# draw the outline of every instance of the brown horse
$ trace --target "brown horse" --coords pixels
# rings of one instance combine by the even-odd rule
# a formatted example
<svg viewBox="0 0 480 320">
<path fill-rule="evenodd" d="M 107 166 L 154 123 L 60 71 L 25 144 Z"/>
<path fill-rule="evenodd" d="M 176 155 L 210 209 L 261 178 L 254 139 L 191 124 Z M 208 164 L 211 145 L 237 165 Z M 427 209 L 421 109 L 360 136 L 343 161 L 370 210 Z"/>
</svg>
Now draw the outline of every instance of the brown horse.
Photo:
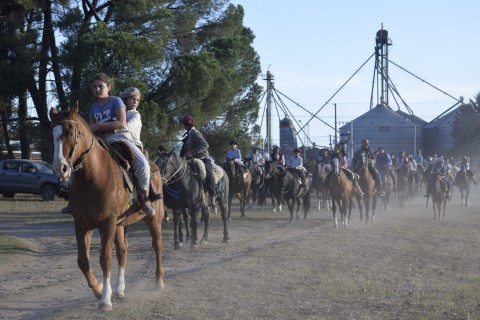
<svg viewBox="0 0 480 320">
<path fill-rule="evenodd" d="M 343 226 L 347 227 L 350 219 L 351 212 L 353 205 L 353 198 L 354 194 L 352 181 L 349 180 L 343 171 L 339 167 L 339 161 L 337 157 L 332 159 L 333 164 L 332 173 L 328 185 L 328 189 L 332 199 L 332 207 L 334 222 L 334 227 L 338 229 L 338 224 L 336 214 L 336 207 L 338 204 L 341 220 Z M 349 211 L 347 217 L 347 206 Z"/>
<path fill-rule="evenodd" d="M 456 174 L 455 178 L 454 183 L 459 189 L 461 194 L 462 205 L 466 207 L 469 207 L 469 198 L 471 187 L 472 180 L 465 169 L 463 168 Z"/>
<path fill-rule="evenodd" d="M 129 193 L 126 189 L 121 168 L 93 134 L 85 120 L 78 114 L 78 105 L 69 112 L 65 111 L 59 112 L 53 107 L 50 112 L 54 146 L 54 157 L 53 168 L 56 175 L 60 178 L 66 178 L 74 175 L 69 196 L 69 205 L 74 221 L 78 252 L 78 264 L 95 296 L 100 299 L 99 310 L 107 311 L 112 309 L 111 297 L 112 293 L 111 282 L 112 249 L 115 242 L 119 270 L 117 285 L 113 292 L 116 296 L 124 297 L 125 282 L 124 277 L 127 259 L 127 243 L 125 226 L 143 219 L 148 227 L 152 238 L 152 242 L 156 255 L 156 287 L 164 287 L 164 272 L 162 262 L 162 222 L 164 214 L 163 200 L 157 201 L 153 203 L 156 212 L 155 216 L 148 218 L 139 210 L 133 213 L 119 223 L 117 219 L 129 206 Z M 89 254 L 92 234 L 95 228 L 99 229 L 101 244 L 100 263 L 103 275 L 103 284 L 98 282 L 89 265 Z M 154 171 L 153 183 L 157 191 L 162 192 L 158 168 L 152 163 Z"/>
<path fill-rule="evenodd" d="M 363 203 L 365 207 L 365 223 L 367 224 L 375 221 L 375 213 L 377 198 L 377 192 L 375 180 L 369 170 L 369 158 L 368 160 L 364 151 L 360 155 L 359 160 L 357 164 L 356 171 L 359 176 L 359 184 L 363 193 L 364 191 Z M 363 216 L 362 199 L 357 199 L 358 201 L 360 213 L 360 222 L 364 221 L 363 220 Z M 372 215 L 371 221 L 369 215 L 371 209 Z"/>
<path fill-rule="evenodd" d="M 443 221 L 446 217 L 446 206 L 447 196 L 448 192 L 446 183 L 443 179 L 441 175 L 435 174 L 431 174 L 430 188 L 430 192 L 432 199 L 432 203 L 434 214 L 434 220 L 441 220 L 442 211 L 443 209 Z M 426 205 L 428 207 L 428 197 Z M 438 213 L 438 219 L 437 216 L 437 211 Z"/>
<path fill-rule="evenodd" d="M 245 205 L 247 196 L 250 192 L 251 183 L 252 179 L 251 175 L 248 169 L 243 167 L 232 159 L 228 159 L 224 162 L 223 167 L 229 178 L 230 185 L 229 189 L 228 206 L 228 219 L 231 220 L 231 206 L 234 195 L 239 199 L 240 209 L 241 214 L 240 218 L 245 218 Z M 244 181 L 244 185 L 241 181 L 242 178 Z"/>
</svg>

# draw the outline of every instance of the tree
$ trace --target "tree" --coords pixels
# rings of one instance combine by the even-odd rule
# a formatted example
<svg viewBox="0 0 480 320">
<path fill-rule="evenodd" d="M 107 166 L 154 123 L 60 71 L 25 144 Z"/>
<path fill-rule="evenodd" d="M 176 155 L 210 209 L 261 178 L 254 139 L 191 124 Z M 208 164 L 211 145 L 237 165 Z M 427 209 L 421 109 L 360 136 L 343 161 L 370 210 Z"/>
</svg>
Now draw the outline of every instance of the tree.
<svg viewBox="0 0 480 320">
<path fill-rule="evenodd" d="M 480 136 L 480 93 L 475 96 L 475 100 L 470 99 L 470 102 L 461 106 L 461 114 L 455 120 L 453 124 L 453 130 L 452 135 L 455 141 L 455 145 L 452 151 L 453 151 L 459 154 L 476 155 L 480 154 L 480 149 L 478 143 Z"/>
</svg>

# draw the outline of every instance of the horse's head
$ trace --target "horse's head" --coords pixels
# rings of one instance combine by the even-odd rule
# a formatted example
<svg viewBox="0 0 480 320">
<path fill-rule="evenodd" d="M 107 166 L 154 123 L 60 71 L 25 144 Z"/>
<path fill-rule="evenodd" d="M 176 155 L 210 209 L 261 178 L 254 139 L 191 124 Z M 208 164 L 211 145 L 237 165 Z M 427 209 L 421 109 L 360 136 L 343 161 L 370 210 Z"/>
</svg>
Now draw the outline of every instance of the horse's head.
<svg viewBox="0 0 480 320">
<path fill-rule="evenodd" d="M 339 165 L 339 158 L 336 157 L 332 159 L 333 169 L 332 167 L 333 173 L 337 176 L 339 176 L 340 172 Z"/>
<path fill-rule="evenodd" d="M 225 171 L 229 177 L 234 177 L 238 176 L 238 171 L 236 167 L 237 164 L 234 159 L 229 159 L 227 158 L 223 165 L 223 167 Z"/>
<path fill-rule="evenodd" d="M 51 126 L 54 148 L 53 169 L 55 174 L 62 179 L 68 178 L 73 172 L 81 168 L 85 159 L 92 147 L 95 139 L 88 125 L 78 112 L 78 104 L 69 111 L 62 111 L 58 112 L 53 106 L 50 111 Z"/>
<path fill-rule="evenodd" d="M 365 152 L 361 152 L 360 155 L 359 160 L 357 164 L 357 169 L 367 169 L 369 162 L 368 164 L 369 159 L 367 157 Z"/>
<path fill-rule="evenodd" d="M 169 152 L 166 151 L 158 152 L 158 158 L 156 161 L 156 163 L 159 168 L 161 174 L 166 183 L 173 179 L 178 172 L 179 172 L 182 167 L 184 162 L 181 157 L 176 154 L 173 149 Z"/>
</svg>

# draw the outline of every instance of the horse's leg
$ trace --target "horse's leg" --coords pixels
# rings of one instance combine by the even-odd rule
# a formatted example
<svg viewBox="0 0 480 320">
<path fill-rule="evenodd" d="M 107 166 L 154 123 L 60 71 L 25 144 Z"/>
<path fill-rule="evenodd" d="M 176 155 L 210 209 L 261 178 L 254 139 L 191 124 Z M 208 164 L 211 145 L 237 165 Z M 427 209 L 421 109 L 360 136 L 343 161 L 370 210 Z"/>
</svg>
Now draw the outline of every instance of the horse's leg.
<svg viewBox="0 0 480 320">
<path fill-rule="evenodd" d="M 161 216 L 158 214 L 151 218 L 145 218 L 144 221 L 147 225 L 152 239 L 152 245 L 154 249 L 156 257 L 156 279 L 155 286 L 158 288 L 164 288 L 164 272 L 162 258 L 163 250 L 162 227 L 162 221 L 157 217 Z"/>
<path fill-rule="evenodd" d="M 75 226 L 75 230 L 77 245 L 77 263 L 79 267 L 83 273 L 87 281 L 88 286 L 92 289 L 94 294 L 97 299 L 101 299 L 102 295 L 103 284 L 98 282 L 97 278 L 93 274 L 89 264 L 89 260 L 90 242 L 93 230 L 87 230 L 79 226 Z"/>
<path fill-rule="evenodd" d="M 103 284 L 102 297 L 98 309 L 102 311 L 108 311 L 112 310 L 112 305 L 111 298 L 112 292 L 110 276 L 111 276 L 112 252 L 113 246 L 116 230 L 116 217 L 112 216 L 109 219 L 101 223 L 99 230 L 100 231 L 101 243 L 100 265 L 101 265 L 103 276 Z"/>
<path fill-rule="evenodd" d="M 203 218 L 204 226 L 204 230 L 203 235 L 200 243 L 206 245 L 208 243 L 209 227 L 209 212 L 207 207 L 206 206 L 202 206 L 201 209 L 201 213 Z"/>
<path fill-rule="evenodd" d="M 334 223 L 334 228 L 338 228 L 338 224 L 337 220 L 336 213 L 337 200 L 333 199 L 332 203 L 332 207 Z M 340 207 L 340 204 L 338 200 L 338 204 Z"/>
<path fill-rule="evenodd" d="M 363 210 L 362 201 L 361 199 L 357 197 L 357 202 L 359 207 L 360 217 L 359 222 L 362 223 L 363 221 Z"/>
<path fill-rule="evenodd" d="M 244 192 L 240 192 L 236 194 L 239 200 L 240 208 L 241 215 L 240 218 L 244 218 L 246 217 L 245 210 L 245 205 L 246 197 Z"/>
<path fill-rule="evenodd" d="M 233 198 L 233 194 L 231 195 L 229 195 L 228 200 L 228 220 L 231 220 L 231 207 Z"/>
<path fill-rule="evenodd" d="M 174 228 L 173 226 L 174 232 L 174 249 L 177 250 L 181 248 L 182 247 L 182 243 L 180 240 L 179 233 L 180 235 L 180 215 L 181 213 L 177 207 L 174 207 L 172 211 L 173 213 L 173 222 Z"/>
<path fill-rule="evenodd" d="M 377 201 L 377 197 L 373 197 L 372 202 L 372 219 L 371 221 L 372 223 L 375 222 L 375 213 Z"/>
<path fill-rule="evenodd" d="M 370 217 L 369 218 L 370 213 L 371 199 L 371 195 L 367 195 L 364 197 L 365 205 L 365 224 L 367 224 L 371 221 L 369 221 Z"/>
<path fill-rule="evenodd" d="M 191 219 L 191 247 L 195 247 L 198 243 L 198 210 L 197 208 L 193 208 L 189 210 Z"/>
<path fill-rule="evenodd" d="M 126 231 L 126 227 L 122 226 L 118 226 L 116 229 L 115 237 L 114 241 L 116 249 L 116 253 L 118 264 L 118 268 L 117 283 L 115 288 L 112 293 L 117 297 L 121 299 L 125 298 L 125 274 L 127 259 L 127 246 Z"/>
<path fill-rule="evenodd" d="M 190 240 L 191 237 L 190 226 L 188 222 L 188 214 L 185 208 L 182 211 L 183 220 L 185 225 L 186 235 L 186 241 Z"/>
</svg>

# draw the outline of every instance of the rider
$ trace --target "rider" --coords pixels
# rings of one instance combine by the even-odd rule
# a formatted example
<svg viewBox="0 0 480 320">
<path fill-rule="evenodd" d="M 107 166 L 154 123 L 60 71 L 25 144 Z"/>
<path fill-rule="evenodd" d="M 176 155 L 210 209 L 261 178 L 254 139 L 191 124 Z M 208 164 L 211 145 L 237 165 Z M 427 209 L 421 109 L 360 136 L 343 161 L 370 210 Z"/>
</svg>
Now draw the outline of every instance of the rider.
<svg viewBox="0 0 480 320">
<path fill-rule="evenodd" d="M 339 144 L 335 144 L 333 152 L 330 155 L 330 162 L 333 167 L 333 159 L 338 157 L 339 161 L 339 167 L 344 173 L 347 178 L 352 181 L 355 191 L 359 196 L 363 197 L 364 195 L 358 183 L 358 175 L 352 172 L 348 167 L 347 157 L 345 152 Z M 325 185 L 328 189 L 330 179 L 333 174 L 333 170 L 329 172 L 329 173 L 325 179 Z"/>
<path fill-rule="evenodd" d="M 285 165 L 285 159 L 283 155 L 283 154 L 280 153 L 280 149 L 278 145 L 273 145 L 272 153 L 271 153 L 270 157 L 271 161 L 276 161 L 283 165 L 284 163 Z"/>
<path fill-rule="evenodd" d="M 263 174 L 263 167 L 265 164 L 265 159 L 263 156 L 259 151 L 258 153 L 259 148 L 255 146 L 252 146 L 251 148 L 252 152 L 246 155 L 245 160 L 249 162 L 260 169 Z"/>
<path fill-rule="evenodd" d="M 450 183 L 445 179 L 446 171 L 444 166 L 444 162 L 442 159 L 438 158 L 435 163 L 430 174 L 430 178 L 428 183 L 427 186 L 427 193 L 423 196 L 428 198 L 431 193 L 431 189 L 433 188 L 432 184 L 434 183 L 434 175 L 440 175 L 445 183 L 447 187 L 447 199 L 450 199 L 451 195 L 450 190 Z"/>
<path fill-rule="evenodd" d="M 228 149 L 225 159 L 224 163 L 228 162 L 228 161 L 232 160 L 237 164 L 236 168 L 240 183 L 243 188 L 245 187 L 245 182 L 243 174 L 243 168 L 245 167 L 242 160 L 241 153 L 240 149 L 237 148 L 238 145 L 236 141 L 232 140 L 230 143 L 230 149 Z"/>
<path fill-rule="evenodd" d="M 389 154 L 385 152 L 385 148 L 383 147 L 379 147 L 378 149 L 378 153 L 375 160 L 375 167 L 378 169 L 385 168 L 391 177 L 393 181 L 393 189 L 396 190 L 397 188 L 397 177 L 396 173 L 393 169 L 392 164 L 392 160 Z"/>
<path fill-rule="evenodd" d="M 291 169 L 298 174 L 298 175 L 301 179 L 301 186 L 305 188 L 307 180 L 306 175 L 306 170 L 304 166 L 303 165 L 303 159 L 300 154 L 301 154 L 301 150 L 299 148 L 295 148 L 293 151 L 294 155 L 291 156 L 287 162 L 287 169 Z"/>
<path fill-rule="evenodd" d="M 140 139 L 140 135 L 142 127 L 141 116 L 137 109 L 141 98 L 140 91 L 135 87 L 129 87 L 122 91 L 119 97 L 122 99 L 125 104 L 127 109 L 126 117 L 127 121 L 126 124 L 128 130 L 131 134 L 134 142 L 140 150 L 142 150 L 147 159 L 149 154 L 147 152 L 143 147 L 143 145 Z M 149 192 L 149 200 L 153 202 L 162 199 L 163 197 L 162 193 L 157 193 L 154 188 L 152 179 L 150 179 Z"/>
<path fill-rule="evenodd" d="M 369 160 L 374 160 L 374 153 L 372 149 L 369 145 L 369 139 L 363 138 L 361 147 L 355 152 L 353 159 L 353 167 L 356 171 L 361 157 L 361 153 L 365 153 L 365 157 Z M 369 172 L 373 175 L 376 185 L 378 192 L 378 196 L 383 197 L 384 195 L 380 172 L 372 165 L 372 161 L 368 161 L 368 166 Z"/>
<path fill-rule="evenodd" d="M 216 196 L 213 172 L 213 166 L 209 158 L 209 154 L 208 150 L 209 146 L 200 131 L 195 128 L 195 120 L 192 116 L 186 115 L 179 120 L 183 124 L 186 131 L 186 135 L 183 139 L 183 144 L 181 154 L 179 155 L 183 157 L 200 159 L 205 165 L 206 173 L 205 185 L 210 197 L 210 207 L 215 208 L 216 206 L 215 202 Z"/>
<path fill-rule="evenodd" d="M 113 80 L 107 75 L 102 72 L 94 76 L 92 83 L 93 93 L 98 100 L 91 105 L 89 116 L 89 124 L 91 131 L 102 135 L 108 143 L 120 141 L 127 145 L 135 156 L 133 162 L 133 168 L 138 181 L 140 197 L 142 211 L 149 217 L 155 216 L 155 210 L 149 199 L 150 171 L 149 162 L 141 150 L 133 142 L 131 133 L 127 130 L 126 119 L 126 107 L 123 101 L 118 97 L 109 95 L 113 87 Z"/>
<path fill-rule="evenodd" d="M 470 163 L 468 157 L 464 155 L 464 156 L 461 157 L 460 169 L 463 170 L 465 170 L 470 177 L 476 186 L 477 182 L 478 183 L 475 178 L 473 173 L 470 170 Z"/>
</svg>

